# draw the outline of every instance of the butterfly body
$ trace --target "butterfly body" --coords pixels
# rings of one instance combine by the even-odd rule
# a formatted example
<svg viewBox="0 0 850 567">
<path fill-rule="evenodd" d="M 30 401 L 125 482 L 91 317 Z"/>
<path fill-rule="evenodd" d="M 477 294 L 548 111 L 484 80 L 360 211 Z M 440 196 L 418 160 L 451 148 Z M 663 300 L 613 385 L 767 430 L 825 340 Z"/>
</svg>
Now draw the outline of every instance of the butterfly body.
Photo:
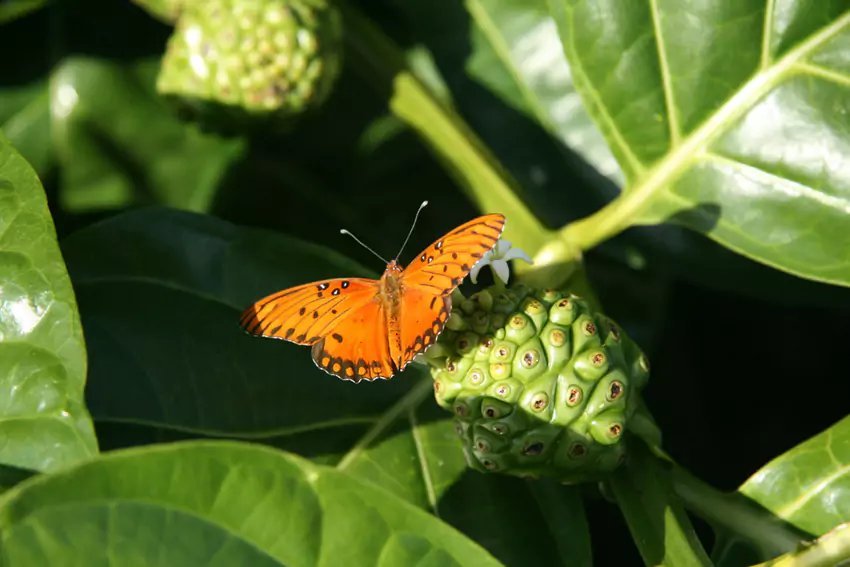
<svg viewBox="0 0 850 567">
<path fill-rule="evenodd" d="M 363 278 L 332 279 L 310 283 L 280 291 L 256 302 L 243 313 L 240 323 L 248 333 L 311 346 L 312 359 L 321 369 L 339 378 L 354 381 L 390 378 L 433 344 L 445 325 L 451 310 L 451 294 L 477 261 L 496 244 L 504 225 L 504 216 L 493 214 L 477 218 L 459 227 L 434 243 L 404 269 L 395 259 L 388 263 L 379 280 Z"/>
<path fill-rule="evenodd" d="M 403 287 L 402 279 L 403 269 L 396 260 L 392 260 L 387 266 L 379 282 L 379 290 L 376 299 L 381 303 L 386 320 L 391 361 L 393 362 L 396 370 L 402 368 L 403 360 L 401 356 L 401 332 L 400 328 Z"/>
</svg>

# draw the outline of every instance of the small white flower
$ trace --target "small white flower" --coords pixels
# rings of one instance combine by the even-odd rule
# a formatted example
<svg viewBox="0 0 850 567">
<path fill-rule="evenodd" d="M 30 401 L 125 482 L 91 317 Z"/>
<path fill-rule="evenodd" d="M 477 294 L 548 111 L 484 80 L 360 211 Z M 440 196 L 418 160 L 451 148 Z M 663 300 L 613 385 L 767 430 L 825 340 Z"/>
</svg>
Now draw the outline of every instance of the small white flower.
<svg viewBox="0 0 850 567">
<path fill-rule="evenodd" d="M 469 275 L 472 282 L 477 284 L 477 277 L 480 269 L 489 264 L 494 273 L 503 283 L 507 284 L 509 279 L 510 273 L 508 262 L 513 259 L 521 259 L 530 264 L 533 263 L 530 257 L 522 250 L 518 248 L 512 248 L 510 241 L 500 239 L 494 248 L 487 252 L 472 268 Z"/>
</svg>

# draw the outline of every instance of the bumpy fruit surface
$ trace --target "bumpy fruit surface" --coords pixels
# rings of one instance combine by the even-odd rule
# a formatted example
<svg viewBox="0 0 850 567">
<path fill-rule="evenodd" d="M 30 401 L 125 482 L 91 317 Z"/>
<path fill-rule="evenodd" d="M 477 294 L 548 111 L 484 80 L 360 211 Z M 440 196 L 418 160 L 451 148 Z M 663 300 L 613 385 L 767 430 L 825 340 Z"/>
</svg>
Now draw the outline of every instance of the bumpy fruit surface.
<svg viewBox="0 0 850 567">
<path fill-rule="evenodd" d="M 185 0 L 176 25 L 176 29 L 169 41 L 157 84 L 159 93 L 172 96 L 203 116 L 242 119 L 269 118 L 285 122 L 305 109 L 317 106 L 328 96 L 339 70 L 341 47 L 341 28 L 339 12 L 326 0 Z"/>
<path fill-rule="evenodd" d="M 436 345 L 426 355 L 431 364 L 436 401 L 455 415 L 458 434 L 463 441 L 467 462 L 475 469 L 521 475 L 553 475 L 568 483 L 592 480 L 617 467 L 624 457 L 623 435 L 639 400 L 638 393 L 648 380 L 648 364 L 642 353 L 612 320 L 591 310 L 582 298 L 555 290 L 538 291 L 519 285 L 486 289 L 455 305 L 450 320 Z"/>
</svg>

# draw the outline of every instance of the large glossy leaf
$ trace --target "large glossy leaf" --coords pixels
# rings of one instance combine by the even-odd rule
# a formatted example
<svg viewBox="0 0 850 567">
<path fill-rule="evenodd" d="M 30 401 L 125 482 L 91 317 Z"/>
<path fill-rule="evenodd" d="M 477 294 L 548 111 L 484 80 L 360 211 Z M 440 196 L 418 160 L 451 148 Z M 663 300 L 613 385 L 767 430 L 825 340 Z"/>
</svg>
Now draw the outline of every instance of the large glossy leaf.
<svg viewBox="0 0 850 567">
<path fill-rule="evenodd" d="M 782 518 L 810 533 L 819 535 L 842 523 L 850 521 L 850 417 L 846 417 L 831 427 L 773 460 L 757 472 L 740 487 L 739 491 Z"/>
<path fill-rule="evenodd" d="M 433 403 L 431 381 L 412 368 L 389 382 L 352 384 L 335 379 L 314 368 L 307 349 L 282 342 L 246 337 L 236 323 L 240 309 L 258 296 L 289 285 L 328 276 L 368 274 L 364 269 L 327 249 L 269 232 L 242 228 L 211 218 L 161 208 L 126 214 L 74 234 L 64 243 L 88 338 L 92 366 L 88 399 L 100 431 L 110 445 L 151 442 L 164 437 L 139 431 L 138 425 L 211 435 L 247 436 L 330 463 L 353 475 L 378 484 L 415 505 L 442 516 L 462 530 L 480 534 L 489 550 L 511 564 L 533 554 L 570 564 L 589 564 L 589 540 L 580 501 L 571 489 L 558 487 L 545 497 L 537 496 L 538 489 L 519 480 L 478 475 L 464 476 L 466 465 L 450 419 Z M 522 530 L 499 518 L 515 509 L 526 510 Z M 561 543 L 558 535 L 569 525 L 570 545 Z"/>
<path fill-rule="evenodd" d="M 38 470 L 51 470 L 88 457 L 98 452 L 90 420 L 82 399 L 86 378 L 86 353 L 74 296 L 56 240 L 55 232 L 41 184 L 29 164 L 14 150 L 6 139 L 0 135 L 0 463 Z"/>
<path fill-rule="evenodd" d="M 847 45 L 850 40 L 850 12 L 845 1 L 753 0 L 732 3 L 710 0 L 684 5 L 666 0 L 638 3 L 550 0 L 578 90 L 605 135 L 628 180 L 623 195 L 603 211 L 569 228 L 564 236 L 586 246 L 629 225 L 674 220 L 705 233 L 730 248 L 766 264 L 807 278 L 850 285 L 850 257 L 840 237 L 849 228 L 847 204 L 850 168 L 844 156 L 850 140 L 850 83 Z"/>
<path fill-rule="evenodd" d="M 603 138 L 578 97 L 545 1 L 476 0 L 434 11 L 427 2 L 391 1 L 418 41 L 426 43 L 450 92 L 452 102 L 526 189 L 526 201 L 544 221 L 556 226 L 598 209 L 618 194 L 615 182 L 622 185 L 622 175 Z M 745 258 L 686 228 L 671 224 L 634 228 L 590 252 L 647 271 L 638 276 L 645 279 L 660 271 L 702 285 L 756 296 L 823 305 L 845 305 L 850 297 L 845 290 L 800 279 Z M 589 175 L 569 153 L 576 152 L 607 177 Z M 624 317 L 605 304 L 619 320 Z"/>
<path fill-rule="evenodd" d="M 87 395 L 94 419 L 128 421 L 203 433 L 273 437 L 308 429 L 357 427 L 369 421 L 413 384 L 411 373 L 390 382 L 355 384 L 336 379 L 318 370 L 310 359 L 309 349 L 278 341 L 249 337 L 238 325 L 239 314 L 250 302 L 279 289 L 325 277 L 368 275 L 363 268 L 326 249 L 266 231 L 240 228 L 215 219 L 167 209 L 148 209 L 115 217 L 73 235 L 63 243 L 72 279 L 79 298 L 91 359 L 90 383 Z"/>
<path fill-rule="evenodd" d="M 484 475 L 467 469 L 453 422 L 432 402 L 430 384 L 421 384 L 386 413 L 357 444 L 337 461 L 337 468 L 372 482 L 430 511 L 472 537 L 507 565 L 522 564 L 532 558 L 541 564 L 592 565 L 589 531 L 578 489 L 543 480 L 525 481 L 500 475 Z M 522 523 L 505 521 L 506 517 L 522 517 Z"/>
<path fill-rule="evenodd" d="M 575 89 L 569 67 L 563 56 L 557 30 L 545 0 L 466 0 L 465 6 L 470 18 L 469 40 L 470 54 L 466 64 L 467 73 L 516 109 L 530 117 L 554 137 L 578 153 L 602 174 L 616 181 L 622 181 L 622 175 L 596 124 L 592 121 Z"/>
<path fill-rule="evenodd" d="M 162 565 L 329 565 L 342 561 L 356 565 L 499 565 L 486 551 L 444 523 L 379 488 L 339 472 L 275 450 L 245 444 L 198 442 L 146 448 L 116 453 L 68 471 L 30 481 L 7 493 L 0 503 L 0 556 L 10 565 L 41 564 L 85 565 L 97 558 L 121 565 L 148 564 L 155 556 Z"/>
</svg>

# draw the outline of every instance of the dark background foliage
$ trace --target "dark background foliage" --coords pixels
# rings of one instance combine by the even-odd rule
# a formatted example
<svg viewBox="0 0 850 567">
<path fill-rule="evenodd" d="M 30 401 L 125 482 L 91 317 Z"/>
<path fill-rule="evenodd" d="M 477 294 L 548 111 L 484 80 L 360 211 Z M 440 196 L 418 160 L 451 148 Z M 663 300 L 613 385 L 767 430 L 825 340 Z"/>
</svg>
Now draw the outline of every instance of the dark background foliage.
<svg viewBox="0 0 850 567">
<path fill-rule="evenodd" d="M 407 252 L 418 249 L 443 231 L 477 214 L 477 209 L 418 136 L 387 111 L 387 104 L 348 63 L 327 105 L 286 133 L 221 133 L 186 123 L 151 90 L 156 64 L 171 30 L 133 4 L 101 1 L 57 2 L 4 25 L 0 40 L 0 62 L 0 126 L 38 172 L 47 192 L 50 208 L 76 286 L 84 251 L 71 235 L 122 212 L 158 204 L 190 209 L 247 227 L 268 229 L 331 248 L 378 273 L 382 268 L 372 256 L 338 233 L 345 226 L 385 255 L 394 254 L 420 201 L 429 200 Z M 720 489 L 733 490 L 770 459 L 830 426 L 847 412 L 850 368 L 846 345 L 850 330 L 850 290 L 802 280 L 759 265 L 675 224 L 631 229 L 585 254 L 586 270 L 604 308 L 644 347 L 654 366 L 645 398 L 664 435 L 664 448 L 681 464 Z M 359 5 L 401 46 L 431 54 L 421 59 L 438 70 L 456 108 L 526 190 L 522 199 L 552 229 L 593 212 L 616 196 L 617 187 L 586 164 L 581 157 L 489 87 L 487 81 L 499 82 L 499 70 L 469 64 L 474 57 L 483 57 L 471 43 L 473 23 L 459 2 L 434 11 L 432 3 L 386 0 Z M 618 509 L 587 486 L 585 505 L 590 519 L 594 558 L 599 565 L 637 563 L 637 554 Z M 101 450 L 192 435 L 98 419 L 93 408 Z M 57 103 L 50 85 L 60 77 L 73 83 L 81 99 L 71 115 L 50 123 Z M 477 473 L 469 473 L 445 495 L 445 519 L 462 527 L 468 499 L 453 509 L 453 493 L 476 491 Z M 335 453 L 332 444 L 349 445 L 352 435 L 330 441 L 303 439 L 286 447 L 309 456 Z M 98 388 L 96 370 L 103 361 L 90 360 L 95 377 L 87 394 L 89 406 L 107 413 L 109 401 Z M 395 382 L 369 386 L 362 403 L 381 406 L 367 398 L 406 389 L 404 375 Z M 76 288 L 87 338 L 98 331 L 85 325 L 94 290 Z M 495 490 L 529 497 L 517 479 L 499 479 Z M 191 161 L 191 168 L 161 162 L 164 152 Z M 284 269 L 291 258 L 268 258 Z M 465 533 L 483 542 L 488 537 L 471 529 Z M 710 539 L 710 531 L 700 524 L 700 533 Z M 329 380 L 317 371 L 309 379 Z"/>
</svg>

